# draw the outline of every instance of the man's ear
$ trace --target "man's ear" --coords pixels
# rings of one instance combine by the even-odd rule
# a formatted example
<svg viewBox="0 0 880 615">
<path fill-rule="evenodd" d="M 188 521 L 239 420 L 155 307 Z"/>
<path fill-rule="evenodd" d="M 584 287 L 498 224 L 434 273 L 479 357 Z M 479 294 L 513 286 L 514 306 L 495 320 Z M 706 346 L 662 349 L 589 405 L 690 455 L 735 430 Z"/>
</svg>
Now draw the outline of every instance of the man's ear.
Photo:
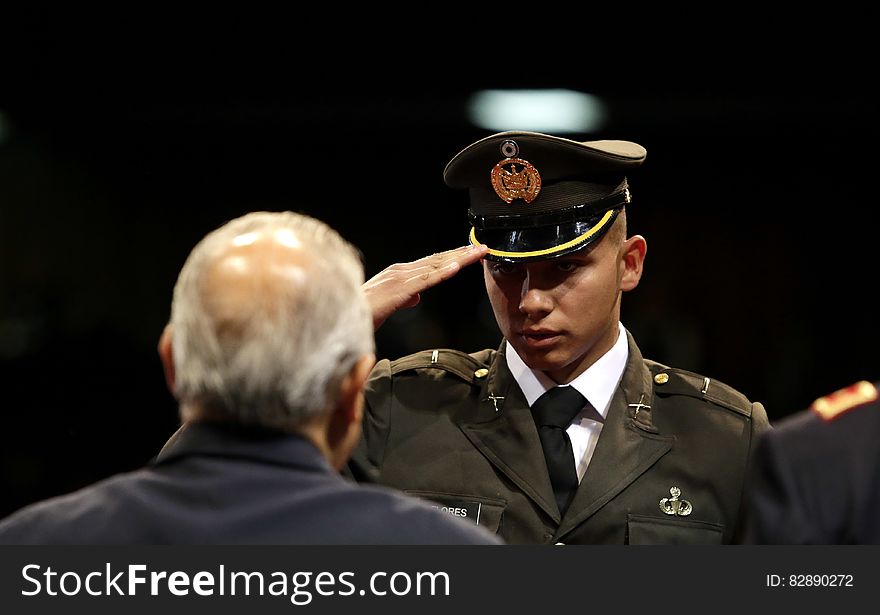
<svg viewBox="0 0 880 615">
<path fill-rule="evenodd" d="M 164 372 L 167 386 L 172 395 L 175 395 L 175 369 L 173 360 L 172 343 L 172 328 L 169 323 L 163 331 L 158 344 L 158 351 Z"/>
<path fill-rule="evenodd" d="M 336 406 L 330 415 L 327 426 L 326 441 L 329 448 L 330 462 L 337 469 L 341 469 L 348 461 L 361 436 L 364 400 L 363 395 L 364 386 L 375 363 L 375 357 L 372 353 L 361 357 L 342 382 Z"/>
<path fill-rule="evenodd" d="M 621 262 L 622 272 L 620 286 L 621 291 L 629 291 L 634 289 L 638 284 L 642 275 L 644 260 L 646 255 L 647 245 L 645 238 L 639 235 L 633 235 L 622 244 L 621 255 Z"/>
<path fill-rule="evenodd" d="M 343 412 L 348 421 L 360 424 L 362 418 L 363 404 L 362 393 L 367 380 L 375 363 L 375 355 L 368 354 L 361 357 L 343 381 L 340 389 L 340 393 L 337 405 L 339 411 Z"/>
</svg>

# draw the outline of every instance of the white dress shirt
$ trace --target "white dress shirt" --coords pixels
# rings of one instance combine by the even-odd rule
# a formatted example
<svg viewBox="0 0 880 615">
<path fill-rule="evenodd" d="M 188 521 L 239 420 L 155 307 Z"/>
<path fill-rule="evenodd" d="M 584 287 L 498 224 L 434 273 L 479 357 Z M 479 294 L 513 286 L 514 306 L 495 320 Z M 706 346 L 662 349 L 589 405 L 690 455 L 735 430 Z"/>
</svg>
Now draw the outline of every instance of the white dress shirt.
<svg viewBox="0 0 880 615">
<path fill-rule="evenodd" d="M 614 393 L 622 377 L 628 357 L 628 348 L 626 330 L 619 322 L 619 335 L 613 347 L 584 372 L 575 378 L 570 384 L 588 400 L 602 416 L 606 417 Z M 571 440 L 579 482 L 583 478 L 592 456 L 603 424 L 578 414 L 566 430 Z M 508 341 L 506 347 L 506 358 L 508 367 L 523 392 L 530 407 L 544 392 L 558 385 L 542 372 L 530 369 L 519 356 Z"/>
</svg>

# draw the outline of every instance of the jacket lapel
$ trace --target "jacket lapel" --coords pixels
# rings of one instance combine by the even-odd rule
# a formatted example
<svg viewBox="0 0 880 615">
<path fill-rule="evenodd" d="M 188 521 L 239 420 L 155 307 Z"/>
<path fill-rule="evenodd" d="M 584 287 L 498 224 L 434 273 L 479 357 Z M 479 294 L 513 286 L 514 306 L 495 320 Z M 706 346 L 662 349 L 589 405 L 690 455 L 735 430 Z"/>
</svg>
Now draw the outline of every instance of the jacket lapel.
<svg viewBox="0 0 880 615">
<path fill-rule="evenodd" d="M 542 451 L 542 446 L 527 402 L 520 388 L 508 369 L 504 350 L 506 345 L 504 341 L 496 354 L 480 393 L 480 401 L 476 415 L 462 417 L 458 422 L 463 433 L 490 462 L 558 523 L 560 518 Z"/>
<path fill-rule="evenodd" d="M 631 335 L 627 332 L 629 355 L 621 382 L 612 399 L 611 405 L 590 463 L 572 502 L 560 526 L 557 536 L 564 535 L 593 514 L 623 490 L 672 448 L 674 437 L 660 435 L 651 418 L 651 406 L 653 402 L 653 385 L 650 372 L 645 365 L 642 356 Z"/>
</svg>

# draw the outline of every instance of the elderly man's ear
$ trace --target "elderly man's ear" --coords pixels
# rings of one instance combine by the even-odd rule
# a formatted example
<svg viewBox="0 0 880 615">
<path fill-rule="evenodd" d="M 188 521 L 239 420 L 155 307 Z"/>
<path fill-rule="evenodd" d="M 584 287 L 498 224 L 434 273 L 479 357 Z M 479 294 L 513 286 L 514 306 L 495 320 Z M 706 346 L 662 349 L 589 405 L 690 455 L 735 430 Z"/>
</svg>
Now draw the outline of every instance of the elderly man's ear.
<svg viewBox="0 0 880 615">
<path fill-rule="evenodd" d="M 375 363 L 375 357 L 372 353 L 362 357 L 356 364 L 342 382 L 335 409 L 328 417 L 326 436 L 328 446 L 330 451 L 328 456 L 332 465 L 338 470 L 344 466 L 361 437 L 364 399 L 363 392 L 365 384 Z"/>
<path fill-rule="evenodd" d="M 158 347 L 158 351 L 163 368 L 167 386 L 172 395 L 175 395 L 175 370 L 173 361 L 172 344 L 172 328 L 169 323 L 164 329 L 159 341 Z"/>
<path fill-rule="evenodd" d="M 370 353 L 361 357 L 344 379 L 340 388 L 340 396 L 337 404 L 349 421 L 360 424 L 362 418 L 363 392 L 364 388 L 376 361 L 374 354 Z"/>
</svg>

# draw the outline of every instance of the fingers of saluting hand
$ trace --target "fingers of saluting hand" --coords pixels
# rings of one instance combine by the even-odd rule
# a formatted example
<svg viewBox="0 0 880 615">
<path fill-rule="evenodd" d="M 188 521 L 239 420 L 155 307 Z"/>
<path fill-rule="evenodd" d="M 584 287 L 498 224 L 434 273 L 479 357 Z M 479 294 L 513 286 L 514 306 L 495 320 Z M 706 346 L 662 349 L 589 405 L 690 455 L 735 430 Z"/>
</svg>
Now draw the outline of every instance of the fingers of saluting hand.
<svg viewBox="0 0 880 615">
<path fill-rule="evenodd" d="M 392 313 L 398 309 L 416 305 L 419 301 L 419 293 L 453 276 L 463 267 L 478 262 L 487 252 L 486 246 L 482 245 L 475 246 L 469 245 L 430 255 L 414 261 L 391 265 L 366 282 L 363 287 L 374 313 L 374 322 L 377 327 Z"/>
<path fill-rule="evenodd" d="M 479 261 L 486 254 L 486 247 L 481 245 L 477 246 L 465 246 L 428 256 L 411 262 L 398 265 L 403 278 L 403 284 L 416 292 L 426 289 L 455 275 L 461 268 Z"/>
<path fill-rule="evenodd" d="M 380 285 L 387 287 L 393 286 L 396 292 L 411 293 L 417 293 L 453 276 L 463 267 L 479 261 L 487 251 L 485 245 L 465 246 L 442 252 L 433 254 L 414 261 L 391 265 L 369 280 L 364 286 L 373 287 Z"/>
</svg>

